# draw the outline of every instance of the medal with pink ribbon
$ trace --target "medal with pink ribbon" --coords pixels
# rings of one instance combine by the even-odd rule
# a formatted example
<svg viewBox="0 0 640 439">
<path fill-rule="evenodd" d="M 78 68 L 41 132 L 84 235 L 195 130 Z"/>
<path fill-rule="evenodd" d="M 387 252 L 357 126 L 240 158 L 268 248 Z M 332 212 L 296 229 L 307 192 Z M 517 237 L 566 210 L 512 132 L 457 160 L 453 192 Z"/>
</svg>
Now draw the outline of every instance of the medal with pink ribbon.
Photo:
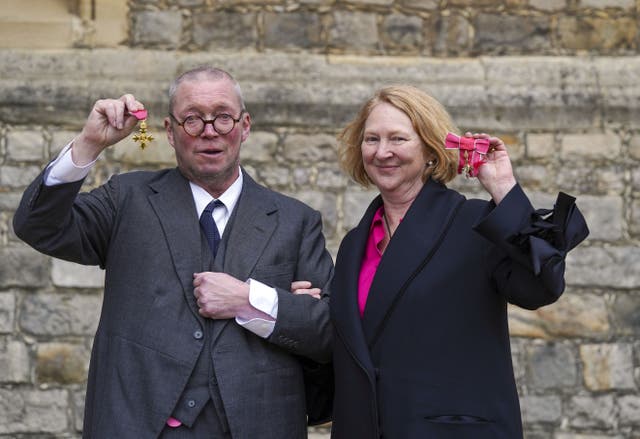
<svg viewBox="0 0 640 439">
<path fill-rule="evenodd" d="M 130 112 L 130 114 L 140 121 L 139 131 L 132 137 L 135 142 L 139 143 L 140 148 L 143 149 L 147 146 L 147 144 L 154 140 L 154 137 L 150 134 L 147 133 L 147 126 L 146 122 L 147 114 L 147 110 L 137 110 L 139 111 Z"/>
<path fill-rule="evenodd" d="M 459 151 L 458 174 L 463 174 L 467 177 L 476 177 L 480 166 L 485 162 L 486 156 L 489 149 L 489 139 L 478 139 L 470 137 L 458 136 L 452 133 L 448 133 L 446 137 L 445 144 L 445 149 L 456 149 Z"/>
</svg>

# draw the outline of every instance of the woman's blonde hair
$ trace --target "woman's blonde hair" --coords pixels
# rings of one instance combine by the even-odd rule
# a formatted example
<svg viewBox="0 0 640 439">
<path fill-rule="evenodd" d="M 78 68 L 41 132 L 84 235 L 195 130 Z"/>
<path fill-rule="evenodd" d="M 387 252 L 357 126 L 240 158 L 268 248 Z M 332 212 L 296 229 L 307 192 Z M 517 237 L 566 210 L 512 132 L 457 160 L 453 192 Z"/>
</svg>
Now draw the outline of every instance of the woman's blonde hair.
<svg viewBox="0 0 640 439">
<path fill-rule="evenodd" d="M 458 132 L 450 116 L 444 107 L 437 100 L 421 90 L 415 87 L 407 85 L 394 85 L 380 89 L 368 100 L 364 103 L 357 115 L 343 130 L 338 136 L 340 164 L 344 171 L 358 183 L 366 187 L 371 185 L 372 181 L 365 171 L 361 149 L 366 121 L 374 107 L 380 103 L 388 103 L 402 111 L 408 116 L 412 123 L 414 129 L 422 141 L 429 155 L 435 156 L 433 166 L 425 166 L 423 182 L 430 176 L 435 180 L 445 183 L 453 179 L 457 174 L 458 156 L 456 150 L 445 150 L 445 139 L 448 132 Z"/>
</svg>

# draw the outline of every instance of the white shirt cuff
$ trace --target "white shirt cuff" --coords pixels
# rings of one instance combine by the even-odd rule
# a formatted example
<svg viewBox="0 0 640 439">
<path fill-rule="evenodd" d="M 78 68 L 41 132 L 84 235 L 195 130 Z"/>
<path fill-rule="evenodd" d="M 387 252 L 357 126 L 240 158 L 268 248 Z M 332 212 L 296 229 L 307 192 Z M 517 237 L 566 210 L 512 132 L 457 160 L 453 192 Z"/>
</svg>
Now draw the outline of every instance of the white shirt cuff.
<svg viewBox="0 0 640 439">
<path fill-rule="evenodd" d="M 249 292 L 249 302 L 255 308 L 271 316 L 273 319 L 277 319 L 278 307 L 278 297 L 275 289 L 253 279 L 248 279 L 250 289 Z M 246 320 L 236 317 L 236 322 L 248 330 L 263 338 L 269 337 L 273 331 L 275 326 L 275 321 L 257 318 Z"/>
<path fill-rule="evenodd" d="M 73 163 L 71 149 L 73 142 L 72 140 L 59 154 L 57 158 L 48 166 L 48 172 L 44 184 L 47 186 L 51 186 L 78 181 L 84 179 L 88 174 L 95 164 L 96 160 L 84 166 L 77 166 Z"/>
</svg>

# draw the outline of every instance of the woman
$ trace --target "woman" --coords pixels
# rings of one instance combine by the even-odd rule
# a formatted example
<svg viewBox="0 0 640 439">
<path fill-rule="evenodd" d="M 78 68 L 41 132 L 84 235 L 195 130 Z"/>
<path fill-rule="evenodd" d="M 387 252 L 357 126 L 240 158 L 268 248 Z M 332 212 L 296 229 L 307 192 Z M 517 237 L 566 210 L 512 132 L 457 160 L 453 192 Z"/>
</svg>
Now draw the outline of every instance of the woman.
<svg viewBox="0 0 640 439">
<path fill-rule="evenodd" d="M 335 381 L 332 439 L 407 438 L 513 439 L 522 437 L 520 413 L 511 360 L 506 307 L 508 302 L 531 310 L 556 301 L 564 288 L 564 256 L 589 234 L 583 218 L 570 197 L 561 193 L 553 213 L 534 210 L 514 177 L 505 145 L 500 139 L 485 134 L 465 135 L 489 141 L 489 152 L 478 171 L 478 179 L 493 201 L 469 200 L 444 185 L 457 174 L 458 152 L 444 149 L 446 134 L 457 131 L 445 109 L 433 98 L 410 86 L 393 86 L 377 91 L 340 135 L 342 165 L 355 181 L 365 186 L 374 185 L 380 192 L 366 211 L 358 226 L 348 233 L 340 246 L 332 288 L 331 311 L 335 329 L 334 369 Z"/>
</svg>

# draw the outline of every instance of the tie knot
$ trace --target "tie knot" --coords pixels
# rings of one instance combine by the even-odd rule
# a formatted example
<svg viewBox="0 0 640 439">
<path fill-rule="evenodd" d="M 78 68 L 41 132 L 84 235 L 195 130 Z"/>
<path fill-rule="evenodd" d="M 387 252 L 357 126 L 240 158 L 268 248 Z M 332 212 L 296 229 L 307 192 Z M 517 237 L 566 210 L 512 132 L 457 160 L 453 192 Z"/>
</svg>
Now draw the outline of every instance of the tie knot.
<svg viewBox="0 0 640 439">
<path fill-rule="evenodd" d="M 204 212 L 208 212 L 210 215 L 214 210 L 215 208 L 220 206 L 224 206 L 224 203 L 218 199 L 211 201 L 206 207 L 204 211 Z"/>
</svg>

